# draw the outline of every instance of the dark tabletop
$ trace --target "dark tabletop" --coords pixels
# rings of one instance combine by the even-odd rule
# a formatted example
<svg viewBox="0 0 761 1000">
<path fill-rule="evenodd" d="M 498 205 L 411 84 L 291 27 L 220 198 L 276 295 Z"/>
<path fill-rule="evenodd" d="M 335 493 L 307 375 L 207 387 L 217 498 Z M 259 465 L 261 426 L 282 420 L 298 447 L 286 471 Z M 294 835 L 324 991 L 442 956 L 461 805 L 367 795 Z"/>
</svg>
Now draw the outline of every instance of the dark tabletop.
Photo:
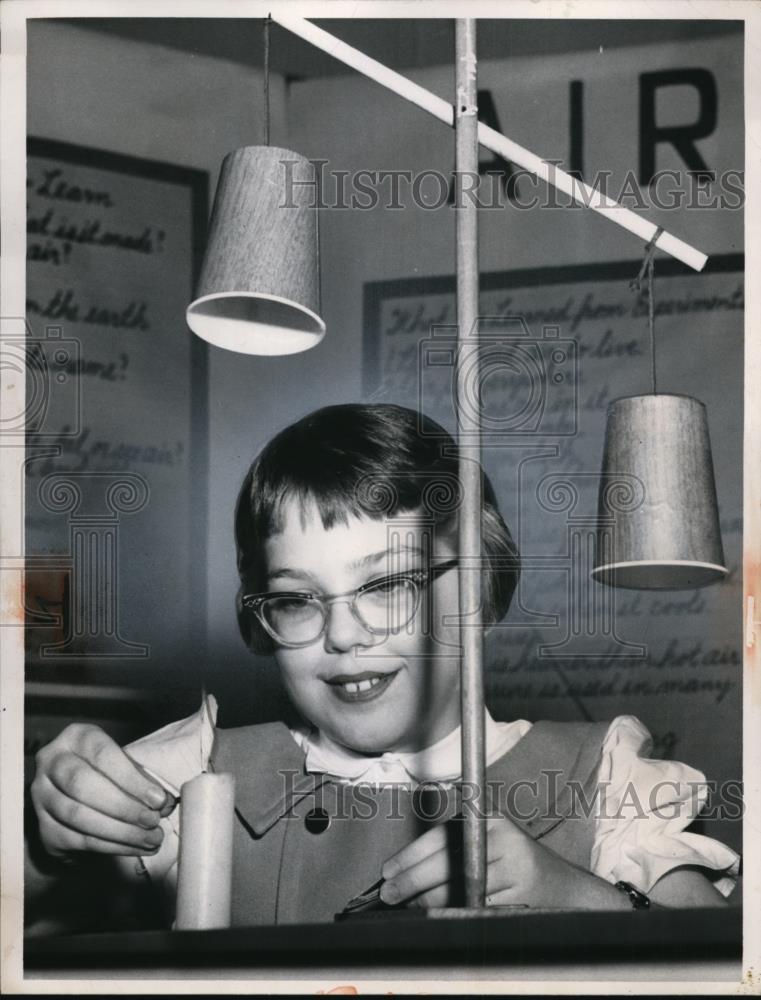
<svg viewBox="0 0 761 1000">
<path fill-rule="evenodd" d="M 484 916 L 453 916 L 435 919 L 406 912 L 373 914 L 333 924 L 287 925 L 200 931 L 156 931 L 71 935 L 29 940 L 25 949 L 25 969 L 30 972 L 58 969 L 106 969 L 135 965 L 147 970 L 168 966 L 193 969 L 269 966 L 279 963 L 292 967 L 316 967 L 344 962 L 355 964 L 473 965 L 482 966 L 532 962 L 550 963 L 631 961 L 668 962 L 733 960 L 741 958 L 742 920 L 740 908 L 713 908 L 709 909 L 596 912 L 565 911 L 521 912 Z"/>
</svg>

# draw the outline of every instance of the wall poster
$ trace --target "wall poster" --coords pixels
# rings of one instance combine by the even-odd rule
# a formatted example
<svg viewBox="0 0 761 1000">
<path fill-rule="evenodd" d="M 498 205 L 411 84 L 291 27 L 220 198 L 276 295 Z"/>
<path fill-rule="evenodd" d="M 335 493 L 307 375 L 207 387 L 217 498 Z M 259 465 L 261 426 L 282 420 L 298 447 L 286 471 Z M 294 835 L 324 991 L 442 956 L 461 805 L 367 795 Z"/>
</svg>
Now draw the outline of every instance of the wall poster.
<svg viewBox="0 0 761 1000">
<path fill-rule="evenodd" d="M 182 688 L 197 664 L 205 632 L 205 530 L 207 403 L 206 346 L 187 329 L 183 315 L 192 291 L 206 224 L 208 181 L 207 172 L 33 137 L 27 145 L 27 427 L 25 481 L 27 578 L 27 677 L 32 695 L 28 711 L 40 721 L 40 733 L 29 732 L 32 745 L 51 737 L 43 718 L 52 696 L 69 697 L 96 685 L 101 696 L 115 688 Z M 24 343 L 23 320 L 19 322 L 20 348 Z"/>
<path fill-rule="evenodd" d="M 742 536 L 743 300 L 742 255 L 713 256 L 699 276 L 672 260 L 656 262 L 655 319 L 658 391 L 697 396 L 707 407 L 728 579 L 700 590 L 665 592 L 612 589 L 589 579 L 607 406 L 614 398 L 650 392 L 650 363 L 646 300 L 628 287 L 640 268 L 636 261 L 482 274 L 480 302 L 483 367 L 480 384 L 472 383 L 462 406 L 482 398 L 485 464 L 522 557 L 522 578 L 509 615 L 486 639 L 487 699 L 496 718 L 609 719 L 624 711 L 639 716 L 654 734 L 656 755 L 690 761 L 717 781 L 740 778 L 741 741 L 713 739 L 717 727 L 739 734 L 742 702 L 741 544 Z M 453 275 L 365 284 L 364 398 L 416 406 L 453 432 L 456 428 L 453 383 L 456 312 Z M 721 836 L 739 838 L 739 824 L 729 822 Z M 581 557 L 585 570 L 573 575 L 570 567 Z M 720 357 L 720 363 L 706 368 L 704 358 Z M 604 627 L 606 607 L 613 627 Z"/>
</svg>

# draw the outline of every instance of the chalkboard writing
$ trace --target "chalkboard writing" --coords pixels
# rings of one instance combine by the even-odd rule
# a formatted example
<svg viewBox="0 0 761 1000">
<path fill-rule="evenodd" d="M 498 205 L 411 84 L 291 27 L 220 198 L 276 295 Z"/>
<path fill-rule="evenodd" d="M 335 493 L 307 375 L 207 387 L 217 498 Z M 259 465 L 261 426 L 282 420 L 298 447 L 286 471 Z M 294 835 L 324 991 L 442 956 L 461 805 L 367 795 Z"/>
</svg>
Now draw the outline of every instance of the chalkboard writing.
<svg viewBox="0 0 761 1000">
<path fill-rule="evenodd" d="M 111 187 L 99 190 L 77 184 L 78 167 L 70 164 L 53 167 L 39 165 L 31 162 L 27 179 L 27 192 L 30 208 L 27 218 L 27 259 L 34 261 L 45 261 L 58 265 L 68 263 L 74 247 L 78 244 L 117 248 L 144 254 L 152 254 L 163 250 L 165 231 L 152 224 L 135 227 L 126 223 L 128 216 L 122 204 L 122 213 L 118 212 L 119 206 Z M 93 213 L 91 206 L 112 210 L 101 215 Z M 65 203 L 48 206 L 49 201 Z"/>
<path fill-rule="evenodd" d="M 29 398 L 41 401 L 28 423 L 26 478 L 27 552 L 37 560 L 54 559 L 70 573 L 68 621 L 75 633 L 61 639 L 36 627 L 28 654 L 35 678 L 51 681 L 62 662 L 79 664 L 74 678 L 100 683 L 150 683 L 180 658 L 185 669 L 195 661 L 204 624 L 203 578 L 191 569 L 203 561 L 205 449 L 205 348 L 184 325 L 184 310 L 191 297 L 205 214 L 207 176 L 202 172 L 40 140 L 29 141 L 27 203 L 27 297 Z M 113 669 L 116 662 L 126 662 L 126 673 Z"/>
<path fill-rule="evenodd" d="M 171 445 L 164 441 L 159 444 L 145 444 L 126 441 L 113 441 L 100 439 L 95 436 L 92 428 L 85 426 L 79 434 L 72 436 L 69 425 L 64 425 L 60 437 L 52 439 L 57 451 L 54 457 L 47 456 L 32 463 L 28 471 L 28 477 L 39 478 L 61 471 L 81 472 L 87 470 L 125 471 L 147 465 L 180 466 L 185 460 L 186 445 L 180 440 Z"/>
<path fill-rule="evenodd" d="M 126 306 L 107 306 L 92 303 L 85 306 L 78 300 L 76 290 L 72 288 L 57 288 L 44 303 L 28 297 L 26 301 L 27 315 L 53 321 L 63 320 L 73 323 L 93 324 L 113 329 L 137 329 L 144 332 L 152 328 L 147 316 L 148 305 L 145 300 L 130 300 Z"/>
<path fill-rule="evenodd" d="M 644 298 L 628 296 L 625 302 L 619 297 L 602 299 L 597 292 L 591 291 L 585 294 L 568 296 L 562 304 L 545 304 L 524 310 L 520 306 L 521 296 L 496 297 L 488 313 L 489 317 L 514 316 L 517 308 L 529 326 L 564 324 L 568 333 L 575 333 L 583 323 L 630 318 L 641 318 L 647 315 L 647 304 Z M 415 300 L 403 306 L 389 306 L 384 337 L 418 333 L 428 335 L 432 327 L 456 322 L 456 313 L 453 303 L 435 304 Z M 744 310 L 744 288 L 741 278 L 735 278 L 728 294 L 687 294 L 679 297 L 659 296 L 655 309 L 655 317 L 705 312 Z M 601 337 L 603 344 L 597 343 L 597 357 L 605 356 L 602 351 L 607 350 L 613 329 L 608 329 Z M 639 354 L 640 348 L 637 339 L 628 343 L 635 345 Z M 592 346 L 584 344 L 584 348 L 591 351 Z M 620 353 L 622 349 L 619 343 L 615 349 Z M 624 350 L 633 351 L 631 345 Z"/>
</svg>

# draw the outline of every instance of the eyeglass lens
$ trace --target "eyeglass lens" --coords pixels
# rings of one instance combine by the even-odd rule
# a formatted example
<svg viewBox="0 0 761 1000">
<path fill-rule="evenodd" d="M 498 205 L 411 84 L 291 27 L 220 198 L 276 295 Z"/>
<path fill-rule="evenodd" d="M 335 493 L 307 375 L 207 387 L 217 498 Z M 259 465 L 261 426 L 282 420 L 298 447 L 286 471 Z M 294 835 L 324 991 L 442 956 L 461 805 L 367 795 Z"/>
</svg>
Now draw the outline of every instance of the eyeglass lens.
<svg viewBox="0 0 761 1000">
<path fill-rule="evenodd" d="M 385 633 L 397 631 L 409 623 L 416 611 L 418 599 L 418 587 L 412 580 L 405 578 L 386 580 L 357 594 L 353 602 L 353 611 L 363 625 L 372 632 Z M 327 616 L 326 602 L 317 597 L 273 597 L 264 602 L 260 610 L 271 630 L 286 643 L 306 643 L 316 640 L 323 632 Z"/>
</svg>

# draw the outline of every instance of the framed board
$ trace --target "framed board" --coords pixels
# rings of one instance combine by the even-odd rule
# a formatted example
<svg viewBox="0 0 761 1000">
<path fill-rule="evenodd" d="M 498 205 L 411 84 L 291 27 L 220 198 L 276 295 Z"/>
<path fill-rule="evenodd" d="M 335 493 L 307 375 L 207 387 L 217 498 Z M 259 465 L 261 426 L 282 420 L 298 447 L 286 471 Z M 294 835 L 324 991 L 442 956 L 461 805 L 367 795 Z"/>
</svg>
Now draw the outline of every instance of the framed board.
<svg viewBox="0 0 761 1000">
<path fill-rule="evenodd" d="M 694 591 L 664 592 L 611 589 L 589 579 L 607 406 L 614 398 L 651 392 L 646 301 L 628 287 L 640 268 L 636 261 L 482 274 L 480 300 L 483 373 L 479 384 L 472 380 L 461 406 L 483 405 L 483 461 L 522 556 L 522 578 L 508 617 L 487 635 L 486 696 L 496 718 L 608 719 L 620 714 L 637 714 L 654 734 L 654 755 L 690 761 L 717 782 L 740 780 L 741 756 L 742 679 L 741 564 L 742 548 L 743 256 L 734 254 L 710 258 L 705 271 L 697 275 L 675 262 L 657 261 L 655 287 L 658 390 L 696 396 L 707 408 L 728 578 L 723 583 Z M 454 276 L 367 283 L 364 289 L 364 398 L 416 407 L 455 432 L 454 350 L 456 316 Z M 738 845 L 740 823 L 730 823 L 715 835 Z M 597 609 L 607 601 L 614 627 L 603 629 Z"/>
<path fill-rule="evenodd" d="M 37 138 L 29 139 L 27 167 L 27 315 L 18 332 L 27 357 L 26 459 L 25 478 L 27 579 L 26 592 L 27 679 L 35 686 L 64 685 L 70 700 L 73 685 L 112 685 L 182 687 L 202 657 L 205 633 L 207 450 L 207 357 L 205 344 L 189 332 L 184 317 L 200 262 L 207 218 L 208 174 L 203 171 Z"/>
</svg>

